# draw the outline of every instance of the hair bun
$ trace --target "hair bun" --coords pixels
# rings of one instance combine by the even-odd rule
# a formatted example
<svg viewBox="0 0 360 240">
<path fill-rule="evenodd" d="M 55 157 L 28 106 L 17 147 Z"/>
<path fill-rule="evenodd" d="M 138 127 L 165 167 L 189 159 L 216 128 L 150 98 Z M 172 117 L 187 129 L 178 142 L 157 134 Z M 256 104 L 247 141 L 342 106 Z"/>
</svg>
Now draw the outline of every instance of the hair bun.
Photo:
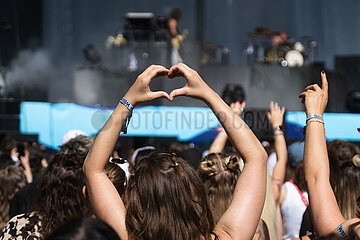
<svg viewBox="0 0 360 240">
<path fill-rule="evenodd" d="M 201 162 L 199 168 L 199 172 L 201 176 L 206 177 L 210 177 L 218 173 L 219 171 L 218 165 L 217 165 L 215 161 L 213 161 L 210 159 L 211 160 L 206 160 Z"/>
<path fill-rule="evenodd" d="M 240 171 L 240 160 L 238 156 L 232 155 L 227 158 L 229 159 L 226 159 L 226 165 L 227 169 L 229 169 L 231 171 L 236 172 Z"/>
<path fill-rule="evenodd" d="M 360 155 L 358 154 L 354 156 L 353 155 L 352 161 L 355 166 L 359 168 L 360 168 Z"/>
</svg>

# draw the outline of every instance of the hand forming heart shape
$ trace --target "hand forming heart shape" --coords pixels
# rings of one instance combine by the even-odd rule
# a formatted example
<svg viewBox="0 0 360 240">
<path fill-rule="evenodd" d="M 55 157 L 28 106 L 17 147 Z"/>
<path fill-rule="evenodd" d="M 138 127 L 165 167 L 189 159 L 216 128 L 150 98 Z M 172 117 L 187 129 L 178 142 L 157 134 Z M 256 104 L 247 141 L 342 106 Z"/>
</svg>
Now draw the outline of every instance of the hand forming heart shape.
<svg viewBox="0 0 360 240">
<path fill-rule="evenodd" d="M 158 65 L 153 65 L 147 68 L 143 73 L 139 75 L 135 82 L 130 88 L 124 97 L 134 106 L 138 104 L 156 99 L 162 97 L 167 98 L 170 102 L 177 96 L 186 96 L 194 98 L 203 100 L 206 93 L 212 90 L 201 78 L 197 72 L 186 65 L 180 62 L 179 64 L 172 66 L 169 70 L 162 66 Z M 167 75 L 171 79 L 178 77 L 184 77 L 187 81 L 184 87 L 174 90 L 169 94 L 164 91 L 151 92 L 149 85 L 153 78 L 165 76 Z"/>
</svg>

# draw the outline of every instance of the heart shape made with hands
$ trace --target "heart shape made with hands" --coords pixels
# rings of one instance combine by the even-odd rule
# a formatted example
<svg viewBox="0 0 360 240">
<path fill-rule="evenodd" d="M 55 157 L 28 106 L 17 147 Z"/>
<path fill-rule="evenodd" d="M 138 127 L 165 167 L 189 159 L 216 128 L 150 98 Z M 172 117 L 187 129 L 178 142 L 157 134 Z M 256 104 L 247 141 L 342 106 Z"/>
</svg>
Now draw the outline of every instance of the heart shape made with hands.
<svg viewBox="0 0 360 240">
<path fill-rule="evenodd" d="M 162 66 L 153 65 L 146 69 L 138 78 L 145 78 L 145 82 L 148 88 L 150 83 L 154 78 L 168 76 L 169 80 L 177 77 L 181 77 L 187 80 L 184 86 L 180 88 L 172 90 L 170 94 L 163 91 L 152 92 L 149 87 L 149 90 L 152 96 L 150 100 L 156 99 L 157 98 L 164 97 L 171 101 L 177 96 L 187 96 L 197 98 L 201 97 L 201 92 L 197 92 L 201 89 L 201 85 L 205 84 L 206 85 L 197 73 L 197 72 L 184 64 L 180 63 L 180 64 L 175 65 L 168 69 Z"/>
</svg>

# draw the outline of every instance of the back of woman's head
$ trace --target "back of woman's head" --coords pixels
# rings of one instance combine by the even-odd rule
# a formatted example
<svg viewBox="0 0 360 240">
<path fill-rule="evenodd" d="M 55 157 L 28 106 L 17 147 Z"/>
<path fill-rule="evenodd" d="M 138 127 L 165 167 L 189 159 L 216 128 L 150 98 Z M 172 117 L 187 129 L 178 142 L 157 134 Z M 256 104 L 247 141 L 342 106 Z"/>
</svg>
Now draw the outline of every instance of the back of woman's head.
<svg viewBox="0 0 360 240">
<path fill-rule="evenodd" d="M 214 224 L 216 224 L 229 206 L 232 200 L 233 195 L 236 184 L 241 172 L 240 167 L 239 158 L 236 156 L 231 156 L 226 154 L 220 153 L 211 153 L 204 158 L 199 167 L 199 174 L 203 181 L 210 208 L 213 216 Z"/>
<path fill-rule="evenodd" d="M 0 147 L 1 152 L 5 154 L 10 155 L 11 151 L 12 150 L 17 147 L 17 141 L 11 137 L 8 136 L 1 142 Z"/>
<path fill-rule="evenodd" d="M 76 154 L 81 155 L 84 159 L 88 153 L 94 142 L 94 139 L 95 138 L 82 135 L 80 135 L 73 138 L 71 139 L 60 147 L 60 153 L 67 154 Z"/>
<path fill-rule="evenodd" d="M 327 143 L 328 153 L 330 165 L 331 170 L 335 172 L 336 174 L 341 170 L 341 166 L 345 163 L 350 161 L 355 155 L 360 154 L 360 148 L 356 145 L 347 141 L 341 140 L 334 140 Z"/>
<path fill-rule="evenodd" d="M 125 192 L 125 188 L 126 180 L 125 172 L 116 164 L 111 162 L 107 162 L 104 169 L 106 173 L 106 174 L 110 180 L 114 185 L 118 192 L 121 197 L 123 197 Z"/>
<path fill-rule="evenodd" d="M 42 229 L 41 234 L 46 237 L 55 227 L 63 224 L 70 219 L 87 217 L 91 215 L 91 213 L 89 205 L 82 194 L 82 189 L 85 184 L 85 182 L 82 170 L 83 159 L 81 155 L 73 154 L 58 154 L 49 164 L 41 178 L 38 194 L 34 205 L 34 209 L 41 219 Z"/>
<path fill-rule="evenodd" d="M 307 186 L 305 178 L 305 176 L 304 161 L 302 160 L 297 164 L 294 177 L 294 181 L 297 186 L 298 186 L 301 191 L 307 191 Z"/>
<path fill-rule="evenodd" d="M 22 168 L 21 168 L 14 165 L 6 167 L 5 169 L 0 170 L 0 229 L 1 231 L 9 219 L 9 205 L 10 201 L 18 190 L 23 187 L 26 183 L 26 177 Z"/>
<path fill-rule="evenodd" d="M 338 203 L 340 209 L 345 219 L 348 219 L 356 217 L 360 217 L 360 210 L 357 205 L 356 200 L 359 195 L 360 191 L 360 148 L 354 144 L 346 141 L 339 140 L 335 140 L 328 143 L 328 150 L 331 170 L 335 172 L 335 178 L 332 183 L 334 187 L 334 192 L 336 196 Z"/>
<path fill-rule="evenodd" d="M 108 225 L 102 221 L 98 219 L 92 218 L 87 218 L 83 219 L 79 219 L 70 221 L 59 228 L 48 237 L 47 240 L 120 240 L 115 231 Z"/>
<path fill-rule="evenodd" d="M 211 212 L 208 206 L 203 186 L 199 177 L 190 165 L 173 153 L 160 153 L 152 153 L 151 155 L 140 160 L 133 170 L 132 174 L 129 181 L 126 193 L 127 205 L 127 210 L 126 223 L 129 233 L 131 239 L 200 239 L 202 236 L 208 239 L 213 228 L 213 224 Z"/>
<path fill-rule="evenodd" d="M 335 181 L 334 188 L 334 192 L 336 196 L 340 209 L 345 219 L 356 218 L 354 217 L 360 218 L 360 209 L 357 205 L 356 200 L 360 194 L 360 155 L 355 155 L 348 161 L 343 163 L 341 167 L 342 168 L 339 173 Z"/>
</svg>

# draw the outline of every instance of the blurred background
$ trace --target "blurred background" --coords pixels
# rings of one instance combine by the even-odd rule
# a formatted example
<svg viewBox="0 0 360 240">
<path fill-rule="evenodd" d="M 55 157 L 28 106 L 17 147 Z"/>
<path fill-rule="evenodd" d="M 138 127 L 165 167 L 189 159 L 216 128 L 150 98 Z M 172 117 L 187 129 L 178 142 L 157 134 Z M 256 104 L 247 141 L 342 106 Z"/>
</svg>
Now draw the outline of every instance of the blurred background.
<svg viewBox="0 0 360 240">
<path fill-rule="evenodd" d="M 330 82 L 330 97 L 327 111 L 335 113 L 360 113 L 360 20 L 357 15 L 360 9 L 360 2 L 356 0 L 339 1 L 335 0 L 279 0 L 275 1 L 255 0 L 171 0 L 163 1 L 135 0 L 131 1 L 109 0 L 104 1 L 92 0 L 0 0 L 0 91 L 2 116 L 20 114 L 21 104 L 25 102 L 62 103 L 72 103 L 94 107 L 114 107 L 140 72 L 153 63 L 168 67 L 179 62 L 183 62 L 196 69 L 210 86 L 223 97 L 226 89 L 234 93 L 239 85 L 246 96 L 248 109 L 259 111 L 266 109 L 270 100 L 276 100 L 290 111 L 302 111 L 303 107 L 296 97 L 306 85 L 319 82 L 321 69 L 326 71 Z M 163 89 L 169 91 L 184 84 L 184 79 L 170 80 L 164 78 L 153 82 L 152 90 Z M 193 107 L 204 107 L 201 102 L 179 97 L 170 106 Z M 169 106 L 169 102 L 161 99 L 150 103 L 156 106 Z M 1 128 L 7 131 L 9 124 L 5 118 Z M 26 116 L 28 120 L 36 114 L 29 115 L 29 110 Z"/>
</svg>

